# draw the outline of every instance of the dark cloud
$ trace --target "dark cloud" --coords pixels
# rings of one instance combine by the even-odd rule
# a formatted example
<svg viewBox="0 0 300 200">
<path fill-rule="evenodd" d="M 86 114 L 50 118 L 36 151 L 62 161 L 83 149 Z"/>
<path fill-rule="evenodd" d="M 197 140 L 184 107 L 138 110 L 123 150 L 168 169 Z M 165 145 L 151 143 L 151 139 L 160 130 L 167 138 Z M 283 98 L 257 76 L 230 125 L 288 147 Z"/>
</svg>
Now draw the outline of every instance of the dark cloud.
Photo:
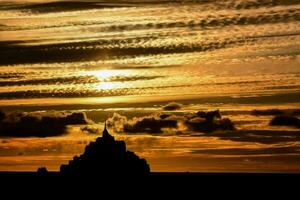
<svg viewBox="0 0 300 200">
<path fill-rule="evenodd" d="M 266 110 L 254 110 L 250 113 L 253 115 L 280 115 L 284 114 L 284 111 L 279 109 L 270 109 Z"/>
<path fill-rule="evenodd" d="M 168 117 L 161 117 L 158 115 L 153 115 L 142 117 L 135 117 L 131 120 L 128 120 L 126 116 L 123 116 L 117 113 L 114 113 L 113 117 L 108 119 L 108 126 L 109 126 L 113 127 L 114 131 L 118 132 L 137 133 L 163 133 L 162 129 L 165 128 L 176 128 L 178 127 L 176 119 L 168 119 Z"/>
<path fill-rule="evenodd" d="M 260 35 L 254 34 L 239 37 L 227 38 L 218 41 L 214 39 L 201 42 L 177 44 L 173 43 L 167 45 L 161 41 L 162 46 L 151 45 L 151 43 L 161 40 L 168 39 L 169 35 L 163 35 L 151 34 L 148 36 L 143 36 L 131 38 L 104 38 L 91 41 L 48 44 L 40 44 L 46 41 L 41 38 L 23 41 L 6 41 L 0 42 L 0 51 L 3 51 L 0 56 L 0 64 L 4 65 L 30 63 L 45 63 L 68 62 L 97 60 L 104 60 L 114 58 L 147 55 L 151 55 L 181 53 L 211 51 L 224 48 L 251 44 L 251 42 L 259 41 L 265 37 L 273 37 L 290 36 L 280 33 L 273 33 Z M 76 22 L 61 23 L 54 25 L 50 23 L 43 25 L 39 24 L 35 25 L 15 27 L 1 25 L 2 29 L 10 28 L 10 30 L 15 31 L 27 30 L 32 31 L 35 29 L 41 30 L 50 28 L 77 27 L 81 26 L 89 29 L 92 27 L 97 28 L 96 32 L 114 32 L 138 30 L 183 28 L 192 29 L 203 29 L 220 28 L 238 25 L 255 25 L 281 23 L 298 22 L 300 19 L 299 8 L 288 7 L 284 9 L 273 9 L 259 10 L 256 12 L 228 12 L 231 14 L 227 14 L 216 12 L 210 12 L 209 14 L 189 20 L 184 19 L 167 20 L 163 20 L 159 22 L 142 23 L 138 21 L 135 23 L 129 23 L 125 22 L 118 25 L 104 23 L 100 20 L 92 20 L 92 22 L 84 20 L 75 20 Z M 84 9 L 109 7 L 113 6 L 97 2 L 53 2 L 49 3 L 26 5 L 19 9 L 27 9 L 38 12 L 58 12 L 60 9 L 65 10 Z M 300 1 L 228 1 L 224 2 L 216 1 L 204 1 L 218 8 L 225 8 L 244 9 L 253 8 L 264 6 L 287 5 L 298 4 Z M 172 37 L 181 37 L 182 32 L 175 33 L 171 31 Z M 208 10 L 213 8 L 204 6 L 203 9 Z M 297 32 L 287 34 L 299 35 Z M 31 45 L 25 44 L 30 42 Z"/>
<path fill-rule="evenodd" d="M 212 136 L 217 137 L 218 137 L 222 139 L 227 140 L 242 142 L 251 142 L 265 144 L 275 144 L 283 142 L 299 142 L 300 140 L 300 131 L 296 130 L 245 130 L 237 130 L 239 131 L 230 132 L 226 132 L 226 134 L 221 133 L 219 134 L 215 134 Z"/>
<path fill-rule="evenodd" d="M 6 92 L 0 92 L 0 99 L 14 99 L 21 98 L 25 99 L 38 98 L 44 98 L 63 97 L 67 98 L 80 97 L 99 97 L 114 96 L 118 96 L 134 94 L 136 93 L 133 91 L 121 89 L 117 89 L 111 90 L 110 89 L 109 94 L 106 89 L 96 89 L 84 91 L 76 90 L 77 89 L 71 90 L 57 89 L 56 91 L 50 90 L 44 89 L 46 90 L 29 90 Z"/>
<path fill-rule="evenodd" d="M 297 117 L 285 115 L 280 115 L 282 116 L 276 116 L 270 121 L 270 125 L 275 126 L 290 126 L 300 128 L 300 119 L 297 118 Z"/>
<path fill-rule="evenodd" d="M 61 135 L 66 133 L 66 129 L 67 125 L 87 124 L 91 123 L 91 120 L 87 119 L 85 113 L 79 112 L 68 113 L 60 112 L 53 112 L 43 113 L 39 112 L 27 113 L 26 112 L 20 113 L 17 112 L 9 113 L 0 112 L 0 136 L 9 137 L 32 137 L 30 136 L 39 137 L 56 136 Z"/>
<path fill-rule="evenodd" d="M 126 123 L 124 126 L 124 130 L 125 132 L 134 133 L 141 133 L 145 132 L 154 133 L 161 133 L 163 128 L 177 128 L 177 122 L 176 120 L 168 119 L 164 119 L 152 117 L 151 116 L 149 117 L 142 118 L 131 124 L 130 123 Z"/>
<path fill-rule="evenodd" d="M 223 119 L 219 110 L 215 110 L 217 111 L 212 111 L 206 112 L 200 111 L 198 112 L 194 115 L 189 115 L 185 123 L 188 128 L 194 131 L 197 131 L 206 133 L 213 132 L 219 130 L 235 130 L 235 127 L 233 123 L 230 119 L 226 118 Z"/>
<path fill-rule="evenodd" d="M 3 43 L 0 47 L 3 52 L 0 56 L 0 64 L 4 65 L 28 63 L 38 63 L 42 62 L 46 63 L 67 62 L 101 60 L 106 60 L 115 57 L 138 56 L 151 54 L 155 55 L 159 54 L 180 53 L 184 53 L 198 51 L 208 51 L 216 49 L 224 48 L 228 46 L 245 42 L 246 38 L 237 38 L 235 39 L 229 39 L 225 41 L 213 41 L 210 43 L 206 42 L 201 44 L 184 44 L 176 45 L 174 44 L 166 46 L 146 46 L 148 47 L 139 46 L 139 42 L 132 40 L 124 41 L 124 39 L 114 39 L 86 42 L 82 42 L 59 44 L 36 45 L 34 46 L 23 45 L 24 41 L 18 41 L 7 44 Z M 151 40 L 151 38 L 144 38 L 139 41 L 143 44 L 145 40 Z M 93 48 L 86 48 L 89 46 L 93 46 Z M 250 40 L 255 40 L 254 38 L 250 38 Z"/>
<path fill-rule="evenodd" d="M 293 116 L 300 115 L 300 109 L 288 109 L 284 110 L 278 109 L 269 109 L 265 110 L 254 110 L 250 113 L 253 115 L 263 115 L 261 116 L 268 115 L 289 115 Z"/>
<path fill-rule="evenodd" d="M 180 53 L 200 52 L 204 52 L 237 46 L 240 46 L 262 40 L 266 37 L 277 37 L 280 35 L 261 35 L 257 36 L 253 36 L 229 38 L 225 38 L 222 40 L 207 40 L 200 42 L 189 44 L 184 43 L 155 46 L 147 45 L 145 47 L 145 41 L 155 41 L 156 39 L 152 36 L 148 36 L 143 38 L 129 39 L 103 39 L 96 41 L 72 42 L 57 44 L 29 45 L 31 46 L 25 44 L 31 41 L 16 41 L 8 43 L 1 43 L 0 48 L 3 52 L 0 56 L 0 64 L 3 65 L 24 64 L 43 63 L 48 63 L 67 62 L 108 60 L 114 58 L 119 58 L 132 57 L 146 55 L 160 55 Z M 248 19 L 240 18 L 232 19 L 232 23 L 238 21 L 242 25 L 252 24 L 247 21 L 256 21 L 255 17 Z M 191 28 L 202 27 L 197 24 L 193 25 L 188 22 L 188 26 Z M 296 36 L 300 33 L 292 33 L 279 36 Z M 208 21 L 209 24 L 218 22 L 212 21 Z M 129 28 L 127 29 L 131 30 L 133 29 Z M 159 38 L 163 40 L 165 38 Z"/>
<path fill-rule="evenodd" d="M 195 28 L 208 29 L 212 27 L 223 27 L 233 25 L 244 25 L 259 24 L 276 23 L 294 21 L 299 21 L 299 9 L 295 8 L 286 8 L 288 9 L 280 10 L 264 11 L 250 14 L 241 12 L 234 14 L 233 12 L 229 15 L 221 15 L 216 12 L 216 14 L 211 14 L 204 16 L 199 20 L 195 19 L 188 21 L 182 20 L 184 21 L 160 22 L 139 23 L 133 24 L 131 23 L 125 24 L 101 26 L 99 31 L 103 32 L 135 30 L 155 29 L 178 28 L 189 28 L 193 29 Z M 102 25 L 102 22 L 95 21 L 91 22 L 84 21 L 84 22 L 65 23 L 55 26 L 58 27 L 87 26 L 94 25 Z M 20 30 L 30 30 L 35 29 L 50 28 L 54 26 L 48 25 L 43 25 L 41 26 L 30 26 L 30 28 L 26 27 L 14 27 L 15 29 Z M 5 30 L 11 28 L 2 25 L 1 27 Z M 138 37 L 134 40 L 147 39 L 144 37 Z M 259 5 L 263 5 L 260 2 Z M 114 43 L 112 39 L 112 44 Z M 211 7 L 208 9 L 212 9 Z"/>
<path fill-rule="evenodd" d="M 233 123 L 230 119 L 226 118 L 212 121 L 209 121 L 202 118 L 193 118 L 193 119 L 186 122 L 186 124 L 191 130 L 196 131 L 207 133 L 213 132 L 219 130 L 235 130 L 235 127 Z"/>
<path fill-rule="evenodd" d="M 25 74 L 21 73 L 11 72 L 7 72 L 5 73 L 1 72 L 0 75 L 0 79 L 7 79 L 16 78 L 20 78 L 24 77 Z"/>
<path fill-rule="evenodd" d="M 77 11 L 91 9 L 101 9 L 108 8 L 121 7 L 121 5 L 97 2 L 85 2 L 73 1 L 70 1 L 66 2 L 48 2 L 44 3 L 26 4 L 22 4 L 18 6 L 18 5 L 11 7 L 11 9 L 29 10 L 34 13 L 45 13 L 58 12 Z"/>
<path fill-rule="evenodd" d="M 36 79 L 18 80 L 10 81 L 4 80 L 6 81 L 0 81 L 0 86 L 9 86 L 30 85 L 38 85 L 61 84 L 83 84 L 104 82 L 119 82 L 145 80 L 149 80 L 161 77 L 162 76 L 113 76 L 108 78 L 110 79 L 102 79 L 95 76 L 71 76 L 67 77 L 62 77 L 50 78 Z M 5 77 L 6 79 L 13 78 L 17 78 L 17 77 L 13 72 L 12 74 L 2 75 L 0 73 L 0 78 L 4 79 Z"/>
<path fill-rule="evenodd" d="M 135 117 L 132 119 L 126 119 L 128 118 L 117 113 L 114 113 L 113 117 L 109 118 L 107 122 L 109 126 L 113 128 L 115 132 L 136 133 L 151 133 L 153 134 L 171 132 L 175 134 L 179 134 L 183 131 L 190 131 L 197 132 L 208 133 L 220 130 L 227 130 L 231 131 L 235 130 L 235 126 L 231 120 L 227 118 L 222 118 L 222 117 L 218 110 L 214 111 L 208 112 L 186 113 L 183 116 L 181 115 L 162 113 L 141 117 Z"/>
<path fill-rule="evenodd" d="M 182 106 L 182 104 L 174 102 L 171 102 L 166 105 L 162 107 L 164 108 L 162 109 L 167 110 L 177 110 L 181 108 Z"/>
<path fill-rule="evenodd" d="M 213 14 L 205 16 L 199 20 L 195 19 L 188 21 L 183 21 L 161 22 L 155 23 L 151 22 L 146 24 L 139 23 L 135 24 L 127 24 L 113 25 L 102 27 L 100 31 L 118 31 L 135 30 L 154 29 L 177 28 L 190 28 L 194 29 L 195 28 L 208 29 L 212 27 L 224 27 L 232 25 L 246 25 L 259 24 L 276 23 L 294 21 L 298 21 L 299 17 L 298 8 L 288 8 L 290 9 L 271 11 L 267 11 L 256 13 L 254 13 L 251 15 L 243 13 L 239 13 L 235 14 L 233 13 L 230 15 L 221 15 L 217 14 L 213 15 Z M 92 24 L 97 26 L 97 23 Z M 80 25 L 79 23 L 75 25 Z M 142 39 L 141 37 L 137 39 Z"/>
<path fill-rule="evenodd" d="M 265 116 L 272 115 L 274 116 L 270 122 L 270 125 L 273 126 L 290 126 L 298 128 L 300 128 L 300 119 L 296 117 L 300 115 L 300 110 L 298 109 L 283 109 L 285 110 L 277 109 L 268 109 L 266 110 L 254 110 L 250 113 L 253 115 L 256 115 L 261 116 L 259 115 Z"/>
<path fill-rule="evenodd" d="M 41 3 L 19 4 L 6 4 L 5 8 L 26 10 L 30 10 L 32 12 L 42 13 L 53 12 L 59 12 L 74 11 L 92 9 L 99 9 L 119 7 L 127 7 L 145 5 L 167 4 L 169 5 L 171 4 L 180 6 L 190 4 L 202 4 L 206 9 L 209 5 L 209 8 L 218 10 L 221 9 L 234 9 L 238 10 L 243 9 L 251 9 L 255 8 L 277 6 L 292 5 L 299 4 L 299 0 L 239 0 L 225 0 L 221 1 L 217 0 L 203 0 L 199 1 L 191 0 L 155 0 L 123 1 L 113 1 L 113 3 L 110 1 L 104 1 L 96 2 L 92 1 L 88 2 L 84 2 L 73 0 L 74 1 L 50 2 Z"/>
<path fill-rule="evenodd" d="M 11 81 L 0 81 L 0 86 L 9 86 L 28 85 L 41 85 L 58 84 L 56 83 L 65 84 L 77 84 L 96 83 L 100 81 L 95 77 L 93 76 L 72 76 L 70 77 L 63 77 L 38 79 L 17 80 Z"/>
</svg>

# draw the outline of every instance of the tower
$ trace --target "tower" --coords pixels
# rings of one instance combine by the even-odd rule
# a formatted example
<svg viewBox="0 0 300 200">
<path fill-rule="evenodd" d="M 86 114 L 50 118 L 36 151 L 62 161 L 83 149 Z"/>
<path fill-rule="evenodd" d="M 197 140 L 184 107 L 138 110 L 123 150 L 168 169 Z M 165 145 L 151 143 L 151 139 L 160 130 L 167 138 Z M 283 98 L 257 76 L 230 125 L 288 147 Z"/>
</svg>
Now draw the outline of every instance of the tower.
<svg viewBox="0 0 300 200">
<path fill-rule="evenodd" d="M 102 134 L 102 138 L 105 139 L 114 139 L 114 137 L 110 135 L 107 129 L 106 125 L 106 121 L 105 121 L 103 133 Z"/>
</svg>

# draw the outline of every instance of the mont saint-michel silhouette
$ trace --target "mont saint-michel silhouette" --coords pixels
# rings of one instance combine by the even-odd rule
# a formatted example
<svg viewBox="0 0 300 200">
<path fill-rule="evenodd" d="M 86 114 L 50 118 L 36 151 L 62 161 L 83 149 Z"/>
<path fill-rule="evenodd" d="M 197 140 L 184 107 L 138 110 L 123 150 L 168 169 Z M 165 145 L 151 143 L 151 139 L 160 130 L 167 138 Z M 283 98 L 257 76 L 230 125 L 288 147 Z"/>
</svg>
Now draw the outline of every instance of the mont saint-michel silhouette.
<svg viewBox="0 0 300 200">
<path fill-rule="evenodd" d="M 135 176 L 145 176 L 150 174 L 150 168 L 146 160 L 138 156 L 133 152 L 127 150 L 125 142 L 116 140 L 108 131 L 105 123 L 105 127 L 103 131 L 102 137 L 97 138 L 96 141 L 92 142 L 86 146 L 83 154 L 79 156 L 76 156 L 65 165 L 61 165 L 60 170 L 60 175 L 73 176 L 83 175 L 102 176 L 128 176 L 126 175 Z"/>
</svg>

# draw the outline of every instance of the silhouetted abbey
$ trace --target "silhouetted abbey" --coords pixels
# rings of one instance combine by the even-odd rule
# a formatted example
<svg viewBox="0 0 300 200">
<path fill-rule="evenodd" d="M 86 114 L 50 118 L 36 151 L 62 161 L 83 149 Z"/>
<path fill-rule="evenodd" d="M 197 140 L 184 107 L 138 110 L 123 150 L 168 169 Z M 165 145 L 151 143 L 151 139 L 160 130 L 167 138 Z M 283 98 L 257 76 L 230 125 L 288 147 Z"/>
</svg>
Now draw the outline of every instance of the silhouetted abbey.
<svg viewBox="0 0 300 200">
<path fill-rule="evenodd" d="M 112 136 L 108 132 L 105 125 L 102 137 L 97 138 L 95 142 L 91 142 L 90 144 L 86 146 L 84 153 L 78 157 L 79 156 L 75 156 L 67 165 L 61 165 L 60 169 L 60 173 L 64 175 L 69 175 L 74 176 L 78 175 L 109 176 L 128 176 L 126 175 L 141 176 L 147 175 L 150 173 L 150 169 L 145 159 L 139 158 L 135 153 L 126 150 L 126 145 L 124 141 L 118 141 Z"/>
</svg>

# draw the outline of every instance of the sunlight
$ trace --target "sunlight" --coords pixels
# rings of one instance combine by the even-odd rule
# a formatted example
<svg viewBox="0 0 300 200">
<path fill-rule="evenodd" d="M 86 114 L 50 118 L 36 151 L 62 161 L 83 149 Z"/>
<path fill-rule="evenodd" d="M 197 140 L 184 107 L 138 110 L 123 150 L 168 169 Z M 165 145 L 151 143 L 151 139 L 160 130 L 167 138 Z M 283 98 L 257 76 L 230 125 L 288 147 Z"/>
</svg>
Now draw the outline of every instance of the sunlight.
<svg viewBox="0 0 300 200">
<path fill-rule="evenodd" d="M 86 74 L 91 75 L 92 75 L 96 77 L 100 80 L 105 81 L 110 81 L 111 77 L 119 76 L 123 76 L 128 74 L 128 70 L 99 70 L 95 71 L 91 71 Z"/>
<path fill-rule="evenodd" d="M 122 87 L 125 83 L 119 81 L 124 77 L 126 77 L 130 75 L 130 71 L 128 70 L 96 70 L 94 71 L 83 72 L 83 74 L 81 75 L 88 76 L 92 76 L 96 77 L 99 81 L 96 86 L 94 84 L 93 88 L 100 90 L 110 90 Z"/>
<path fill-rule="evenodd" d="M 97 86 L 96 88 L 102 90 L 107 90 L 114 89 L 116 85 L 111 82 L 100 82 Z"/>
<path fill-rule="evenodd" d="M 104 80 L 109 80 L 109 78 L 116 75 L 117 74 L 116 71 L 112 70 L 101 70 L 97 71 L 94 71 L 93 74 L 94 75 L 98 78 Z"/>
</svg>

